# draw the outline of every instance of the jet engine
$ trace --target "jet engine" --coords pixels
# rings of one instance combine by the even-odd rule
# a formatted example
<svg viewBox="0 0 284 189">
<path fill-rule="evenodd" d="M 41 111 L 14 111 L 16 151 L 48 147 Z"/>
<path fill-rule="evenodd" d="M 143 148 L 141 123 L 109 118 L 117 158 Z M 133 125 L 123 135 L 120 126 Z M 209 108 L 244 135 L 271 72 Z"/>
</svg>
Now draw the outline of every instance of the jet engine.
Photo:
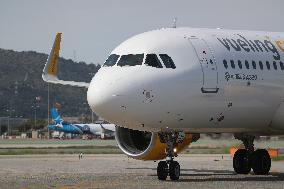
<svg viewBox="0 0 284 189">
<path fill-rule="evenodd" d="M 134 130 L 126 128 L 120 127 L 116 127 L 115 133 L 115 137 L 119 147 L 126 155 L 135 159 L 144 160 L 160 160 L 165 158 L 166 156 L 166 145 L 165 143 L 161 143 L 158 133 L 154 133 L 142 131 Z M 185 136 L 181 142 L 176 145 L 176 153 L 177 153 L 185 149 L 192 141 L 196 141 L 199 135 L 186 133 Z"/>
</svg>

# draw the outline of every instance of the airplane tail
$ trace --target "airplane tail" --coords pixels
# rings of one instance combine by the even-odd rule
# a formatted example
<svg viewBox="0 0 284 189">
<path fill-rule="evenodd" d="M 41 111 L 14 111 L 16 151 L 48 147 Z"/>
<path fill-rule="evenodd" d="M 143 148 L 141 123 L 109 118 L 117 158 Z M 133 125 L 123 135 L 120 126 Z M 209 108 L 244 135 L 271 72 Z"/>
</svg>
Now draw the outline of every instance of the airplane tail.
<svg viewBox="0 0 284 189">
<path fill-rule="evenodd" d="M 51 116 L 54 121 L 56 124 L 60 124 L 63 120 L 58 113 L 57 109 L 56 108 L 52 108 L 51 111 Z"/>
<path fill-rule="evenodd" d="M 69 81 L 59 80 L 57 76 L 58 68 L 58 59 L 60 50 L 61 36 L 62 33 L 57 33 L 55 39 L 52 49 L 43 70 L 42 77 L 45 82 L 57 84 L 68 85 L 80 87 L 86 87 L 86 89 L 89 85 L 89 83 L 81 82 Z"/>
</svg>

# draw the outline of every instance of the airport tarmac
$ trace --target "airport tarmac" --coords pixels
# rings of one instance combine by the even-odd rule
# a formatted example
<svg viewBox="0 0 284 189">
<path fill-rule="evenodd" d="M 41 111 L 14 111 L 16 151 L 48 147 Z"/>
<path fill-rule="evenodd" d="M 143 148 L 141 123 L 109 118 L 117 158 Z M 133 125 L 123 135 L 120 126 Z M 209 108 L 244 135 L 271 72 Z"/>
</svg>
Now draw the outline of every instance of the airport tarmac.
<svg viewBox="0 0 284 189">
<path fill-rule="evenodd" d="M 284 161 L 273 161 L 270 175 L 264 176 L 260 176 L 252 174 L 246 175 L 235 175 L 232 166 L 232 158 L 228 155 L 182 155 L 176 158 L 180 163 L 182 169 L 180 180 L 174 182 L 169 180 L 165 181 L 158 181 L 156 174 L 156 170 L 157 162 L 148 162 L 129 159 L 124 155 L 84 155 L 82 160 L 79 160 L 78 154 L 72 155 L 34 155 L 12 156 L 0 156 L 0 189 L 13 188 L 29 189 L 42 188 L 74 189 L 83 188 L 148 188 L 154 189 L 167 188 L 181 189 L 188 188 L 219 188 L 217 189 L 228 188 L 284 188 Z"/>
</svg>

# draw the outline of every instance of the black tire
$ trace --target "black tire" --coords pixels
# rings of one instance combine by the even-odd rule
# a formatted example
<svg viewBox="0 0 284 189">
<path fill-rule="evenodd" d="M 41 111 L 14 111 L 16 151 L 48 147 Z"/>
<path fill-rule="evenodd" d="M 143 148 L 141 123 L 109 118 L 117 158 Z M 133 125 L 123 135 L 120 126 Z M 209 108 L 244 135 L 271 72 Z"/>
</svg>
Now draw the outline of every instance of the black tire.
<svg viewBox="0 0 284 189">
<path fill-rule="evenodd" d="M 233 167 L 236 173 L 239 174 L 248 174 L 250 172 L 251 168 L 251 163 L 248 151 L 244 149 L 238 149 L 234 155 L 233 160 Z"/>
<path fill-rule="evenodd" d="M 178 162 L 176 161 L 172 161 L 169 165 L 169 175 L 171 180 L 178 180 L 180 175 L 180 166 Z"/>
<path fill-rule="evenodd" d="M 161 161 L 158 163 L 157 170 L 157 175 L 159 180 L 166 180 L 166 179 L 168 175 L 168 165 L 165 161 Z"/>
<path fill-rule="evenodd" d="M 252 168 L 255 174 L 258 175 L 267 175 L 269 173 L 271 166 L 271 159 L 269 154 L 267 150 L 263 149 L 259 149 L 255 151 L 254 151 L 252 155 Z"/>
</svg>

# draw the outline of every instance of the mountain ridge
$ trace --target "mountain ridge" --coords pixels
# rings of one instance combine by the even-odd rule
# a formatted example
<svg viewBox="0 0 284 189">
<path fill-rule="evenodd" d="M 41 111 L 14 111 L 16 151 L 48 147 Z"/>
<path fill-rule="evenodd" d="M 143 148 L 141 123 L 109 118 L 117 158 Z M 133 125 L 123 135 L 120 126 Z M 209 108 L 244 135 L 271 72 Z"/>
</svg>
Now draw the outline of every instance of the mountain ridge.
<svg viewBox="0 0 284 189">
<path fill-rule="evenodd" d="M 39 53 L 34 51 L 24 51 L 20 52 L 11 50 L 0 49 L 0 117 L 9 116 L 11 112 L 11 117 L 33 118 L 35 113 L 35 106 L 37 117 L 43 119 L 47 118 L 47 88 L 48 84 L 42 80 L 41 74 L 47 59 L 48 55 L 43 53 Z M 86 99 L 86 89 L 68 86 L 49 84 L 50 90 L 50 108 L 56 103 L 61 104 L 61 113 L 65 116 L 72 116 L 77 117 L 87 115 L 92 115 Z M 60 79 L 86 82 L 90 82 L 92 78 L 101 66 L 93 64 L 87 64 L 84 62 L 74 62 L 73 60 L 60 57 L 58 61 L 58 76 Z"/>
</svg>

